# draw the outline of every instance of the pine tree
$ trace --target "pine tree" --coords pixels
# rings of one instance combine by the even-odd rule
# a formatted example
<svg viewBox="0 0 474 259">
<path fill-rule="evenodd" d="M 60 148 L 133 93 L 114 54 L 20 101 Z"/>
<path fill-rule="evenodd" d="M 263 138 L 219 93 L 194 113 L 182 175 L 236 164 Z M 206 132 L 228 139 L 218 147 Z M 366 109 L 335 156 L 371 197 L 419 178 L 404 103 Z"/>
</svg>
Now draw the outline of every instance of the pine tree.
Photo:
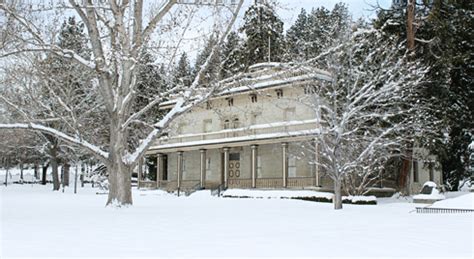
<svg viewBox="0 0 474 259">
<path fill-rule="evenodd" d="M 223 79 L 233 75 L 243 70 L 245 66 L 242 64 L 243 58 L 243 51 L 242 47 L 241 40 L 237 32 L 231 32 L 228 36 L 224 45 L 222 49 L 221 54 L 222 66 L 220 70 L 220 79 Z"/>
<path fill-rule="evenodd" d="M 473 23 L 473 4 L 468 1 L 461 1 L 450 0 L 446 1 L 429 1 L 417 5 L 415 20 L 417 23 L 415 47 L 412 57 L 419 60 L 420 64 L 430 68 L 427 74 L 427 81 L 422 86 L 424 99 L 430 101 L 422 105 L 431 106 L 437 121 L 444 122 L 439 125 L 438 140 L 425 137 L 421 140 L 441 159 L 443 170 L 443 178 L 453 189 L 457 189 L 460 180 L 468 176 L 467 168 L 468 154 L 467 147 L 469 143 L 474 125 L 474 88 L 472 84 L 471 70 L 473 47 L 472 40 L 474 36 L 472 31 Z M 392 6 L 389 10 L 380 11 L 373 25 L 391 34 L 397 36 L 400 43 L 406 39 L 406 4 Z"/>
<path fill-rule="evenodd" d="M 164 71 L 162 66 L 155 64 L 155 59 L 148 50 L 148 49 L 144 47 L 142 55 L 142 61 L 139 67 L 139 72 L 137 78 L 137 89 L 138 93 L 136 99 L 134 110 L 136 111 L 142 108 L 152 101 L 153 101 L 155 95 L 156 96 L 166 88 L 166 84 L 164 81 Z M 158 106 L 157 108 L 148 112 L 144 117 L 148 118 L 152 118 L 152 121 L 154 121 L 158 115 Z"/>
<path fill-rule="evenodd" d="M 287 56 L 284 58 L 288 61 L 300 61 L 308 59 L 310 53 L 308 49 L 309 39 L 309 25 L 308 16 L 305 9 L 301 9 L 301 11 L 297 18 L 295 22 L 288 30 L 286 34 L 286 44 Z"/>
<path fill-rule="evenodd" d="M 283 23 L 276 14 L 273 5 L 267 1 L 257 2 L 245 12 L 244 19 L 244 24 L 240 30 L 245 33 L 246 37 L 243 50 L 245 55 L 244 64 L 247 67 L 253 64 L 272 61 L 273 62 L 281 61 L 284 50 Z"/>
<path fill-rule="evenodd" d="M 307 42 L 308 48 L 309 56 L 314 57 L 320 54 L 328 45 L 328 41 L 329 23 L 330 11 L 323 7 L 316 8 L 318 9 L 313 9 L 308 17 L 308 26 L 310 29 L 308 33 L 308 44 Z"/>
<path fill-rule="evenodd" d="M 205 74 L 199 83 L 204 87 L 208 85 L 213 81 L 218 79 L 219 70 L 220 62 L 220 54 L 218 53 L 211 58 L 211 63 L 209 67 L 205 70 Z M 217 42 L 214 36 L 211 36 L 206 42 L 205 46 L 202 50 L 197 56 L 195 65 L 193 69 L 192 75 L 193 79 L 204 64 L 211 53 L 212 48 Z"/>
<path fill-rule="evenodd" d="M 173 82 L 175 85 L 190 86 L 192 82 L 191 81 L 191 69 L 188 58 L 186 52 L 183 52 L 178 62 L 176 67 L 173 72 Z"/>
<path fill-rule="evenodd" d="M 86 96 L 91 93 L 90 75 L 75 62 L 71 60 L 61 58 L 51 54 L 41 61 L 36 71 L 39 78 L 42 78 L 43 85 L 38 87 L 42 96 L 47 99 L 51 109 L 55 109 L 60 116 L 66 116 L 73 112 L 75 119 L 69 122 L 58 120 L 47 123 L 50 127 L 61 128 L 66 132 L 70 132 L 74 133 L 81 128 L 90 126 L 88 122 L 80 120 L 82 114 L 87 112 L 91 113 L 93 112 L 82 108 L 82 104 L 87 100 Z M 57 40 L 57 44 L 63 49 L 72 50 L 86 60 L 90 59 L 90 50 L 88 49 L 84 31 L 84 24 L 76 22 L 75 17 L 71 17 L 63 22 L 60 33 Z M 47 148 L 46 152 L 49 158 L 52 169 L 53 181 L 53 190 L 59 190 L 60 186 L 58 167 L 62 159 L 66 165 L 70 158 L 61 150 L 62 143 L 55 137 L 46 134 L 42 137 L 47 141 Z M 65 109 L 64 104 L 58 101 L 60 99 L 72 106 L 74 110 Z M 51 111 L 47 109 L 41 112 L 47 114 Z"/>
<path fill-rule="evenodd" d="M 335 5 L 334 9 L 330 11 L 323 7 L 320 7 L 312 10 L 310 14 L 306 14 L 306 10 L 302 10 L 297 19 L 287 32 L 286 36 L 287 50 L 286 61 L 296 61 L 307 60 L 315 57 L 322 53 L 330 47 L 341 43 L 341 37 L 346 34 L 350 23 L 351 22 L 347 7 L 343 4 L 340 3 Z"/>
</svg>

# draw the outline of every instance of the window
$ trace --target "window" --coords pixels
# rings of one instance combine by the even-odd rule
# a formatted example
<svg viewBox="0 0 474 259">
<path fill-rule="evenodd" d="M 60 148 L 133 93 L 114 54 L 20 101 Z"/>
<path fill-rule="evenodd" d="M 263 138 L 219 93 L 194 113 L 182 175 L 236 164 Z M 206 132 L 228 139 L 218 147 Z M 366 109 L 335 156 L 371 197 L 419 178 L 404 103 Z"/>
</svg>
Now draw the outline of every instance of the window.
<svg viewBox="0 0 474 259">
<path fill-rule="evenodd" d="M 417 161 L 413 161 L 413 182 L 419 182 L 419 176 L 418 167 L 418 163 Z"/>
<path fill-rule="evenodd" d="M 230 121 L 231 120 L 227 119 L 224 121 L 224 126 L 223 124 L 224 128 L 225 129 L 230 129 Z"/>
<path fill-rule="evenodd" d="M 304 89 L 304 93 L 307 94 L 315 94 L 316 92 L 316 87 L 314 86 L 305 86 Z"/>
<path fill-rule="evenodd" d="M 210 101 L 207 101 L 206 104 L 206 109 L 208 110 L 212 109 L 212 105 Z"/>
<path fill-rule="evenodd" d="M 288 177 L 296 177 L 296 158 L 293 156 L 292 156 L 288 158 Z"/>
<path fill-rule="evenodd" d="M 210 119 L 206 120 L 204 120 L 203 123 L 203 132 L 206 133 L 211 132 L 212 130 L 212 120 Z"/>
<path fill-rule="evenodd" d="M 232 128 L 235 128 L 233 129 L 239 128 L 240 122 L 239 124 L 239 119 L 237 118 L 235 118 L 233 119 Z"/>
<path fill-rule="evenodd" d="M 185 179 L 189 178 L 187 176 L 186 163 L 186 159 L 184 155 L 185 154 L 183 154 L 181 162 L 182 168 L 182 172 L 181 176 L 182 175 L 181 179 Z"/>
<path fill-rule="evenodd" d="M 233 98 L 226 98 L 228 102 L 228 106 L 231 107 L 229 106 L 233 106 L 234 102 L 233 103 Z"/>
<path fill-rule="evenodd" d="M 255 94 L 250 94 L 251 101 L 252 103 L 256 103 L 257 101 L 257 95 Z"/>
<path fill-rule="evenodd" d="M 211 159 L 212 158 L 208 157 L 206 159 L 206 174 L 208 177 L 211 173 Z"/>
<path fill-rule="evenodd" d="M 257 155 L 257 179 L 260 175 L 261 177 L 262 171 L 261 160 L 261 156 L 259 155 Z"/>
<path fill-rule="evenodd" d="M 283 89 L 277 89 L 276 92 L 277 98 L 279 99 L 283 97 Z"/>
</svg>

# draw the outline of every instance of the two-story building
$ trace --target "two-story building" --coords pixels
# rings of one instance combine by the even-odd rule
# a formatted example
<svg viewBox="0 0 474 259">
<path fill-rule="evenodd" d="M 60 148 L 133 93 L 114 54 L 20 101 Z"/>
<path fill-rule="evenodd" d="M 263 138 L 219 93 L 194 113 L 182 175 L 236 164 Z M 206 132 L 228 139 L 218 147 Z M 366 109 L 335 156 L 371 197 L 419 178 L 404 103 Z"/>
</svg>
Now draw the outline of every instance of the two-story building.
<svg viewBox="0 0 474 259">
<path fill-rule="evenodd" d="M 321 190 L 332 190 L 333 183 L 314 162 L 318 160 L 317 143 L 314 139 L 322 127 L 316 123 L 314 110 L 301 100 L 311 90 L 310 85 L 331 79 L 330 74 L 322 70 L 307 70 L 300 68 L 286 69 L 278 63 L 265 63 L 252 66 L 250 72 L 224 81 L 225 89 L 204 104 L 193 109 L 175 120 L 168 136 L 157 139 L 146 154 L 156 159 L 155 169 L 157 173 L 156 182 L 142 181 L 141 186 L 157 187 L 169 190 L 183 189 L 208 188 L 311 188 Z M 161 109 L 169 109 L 175 104 L 172 100 L 161 105 Z"/>
</svg>

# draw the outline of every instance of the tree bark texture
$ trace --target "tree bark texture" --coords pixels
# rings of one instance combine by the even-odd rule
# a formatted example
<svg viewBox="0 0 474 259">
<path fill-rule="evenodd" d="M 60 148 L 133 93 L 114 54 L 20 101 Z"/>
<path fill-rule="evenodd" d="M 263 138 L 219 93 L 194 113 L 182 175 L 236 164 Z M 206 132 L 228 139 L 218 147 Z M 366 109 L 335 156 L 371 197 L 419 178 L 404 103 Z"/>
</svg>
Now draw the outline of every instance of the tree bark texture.
<svg viewBox="0 0 474 259">
<path fill-rule="evenodd" d="M 70 164 L 66 162 L 63 166 L 64 170 L 63 171 L 63 179 L 62 177 L 63 181 L 63 186 L 69 186 L 70 170 Z"/>
<path fill-rule="evenodd" d="M 415 32 L 414 27 L 415 7 L 415 0 L 408 0 L 407 9 L 407 29 L 406 27 L 407 33 L 407 47 L 410 51 L 414 49 L 415 43 Z"/>
<path fill-rule="evenodd" d="M 120 125 L 120 121 L 114 116 L 111 117 L 117 121 L 111 123 L 111 138 L 110 142 L 112 145 L 110 146 L 109 161 L 107 168 L 109 184 L 109 190 L 107 206 L 125 206 L 132 205 L 131 180 L 131 168 L 129 165 L 125 164 L 122 158 L 125 154 L 125 148 L 127 144 L 126 132 L 122 131 Z"/>
<path fill-rule="evenodd" d="M 54 146 L 50 148 L 50 162 L 52 169 L 53 188 L 54 192 L 55 191 L 60 189 L 60 183 L 58 169 L 58 165 L 57 150 L 56 146 Z"/>
<path fill-rule="evenodd" d="M 334 209 L 342 209 L 342 179 L 338 179 L 334 180 L 334 201 L 333 199 L 334 205 Z"/>
<path fill-rule="evenodd" d="M 47 165 L 43 165 L 42 170 L 42 180 L 41 184 L 44 185 L 48 184 L 47 183 L 47 170 L 49 166 L 49 163 L 45 164 Z"/>
</svg>

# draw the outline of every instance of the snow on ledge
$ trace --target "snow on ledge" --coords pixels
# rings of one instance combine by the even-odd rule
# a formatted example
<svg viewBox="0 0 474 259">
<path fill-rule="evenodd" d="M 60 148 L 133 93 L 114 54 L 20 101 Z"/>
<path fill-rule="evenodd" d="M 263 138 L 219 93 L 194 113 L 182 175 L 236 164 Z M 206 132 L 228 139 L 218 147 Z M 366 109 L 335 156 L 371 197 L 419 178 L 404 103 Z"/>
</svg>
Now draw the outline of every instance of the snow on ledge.
<svg viewBox="0 0 474 259">
<path fill-rule="evenodd" d="M 235 197 L 258 198 L 291 198 L 321 198 L 331 200 L 333 199 L 334 194 L 325 192 L 321 192 L 306 190 L 260 190 L 238 189 L 228 189 L 223 193 L 223 197 Z"/>
<path fill-rule="evenodd" d="M 441 194 L 435 194 L 431 193 L 433 194 L 422 194 L 414 195 L 413 198 L 415 200 L 444 200 L 445 198 L 445 196 Z"/>
<path fill-rule="evenodd" d="M 376 197 L 372 195 L 373 196 L 344 196 L 343 195 L 342 200 L 349 200 L 353 203 L 362 202 L 375 202 L 377 201 Z"/>
</svg>

